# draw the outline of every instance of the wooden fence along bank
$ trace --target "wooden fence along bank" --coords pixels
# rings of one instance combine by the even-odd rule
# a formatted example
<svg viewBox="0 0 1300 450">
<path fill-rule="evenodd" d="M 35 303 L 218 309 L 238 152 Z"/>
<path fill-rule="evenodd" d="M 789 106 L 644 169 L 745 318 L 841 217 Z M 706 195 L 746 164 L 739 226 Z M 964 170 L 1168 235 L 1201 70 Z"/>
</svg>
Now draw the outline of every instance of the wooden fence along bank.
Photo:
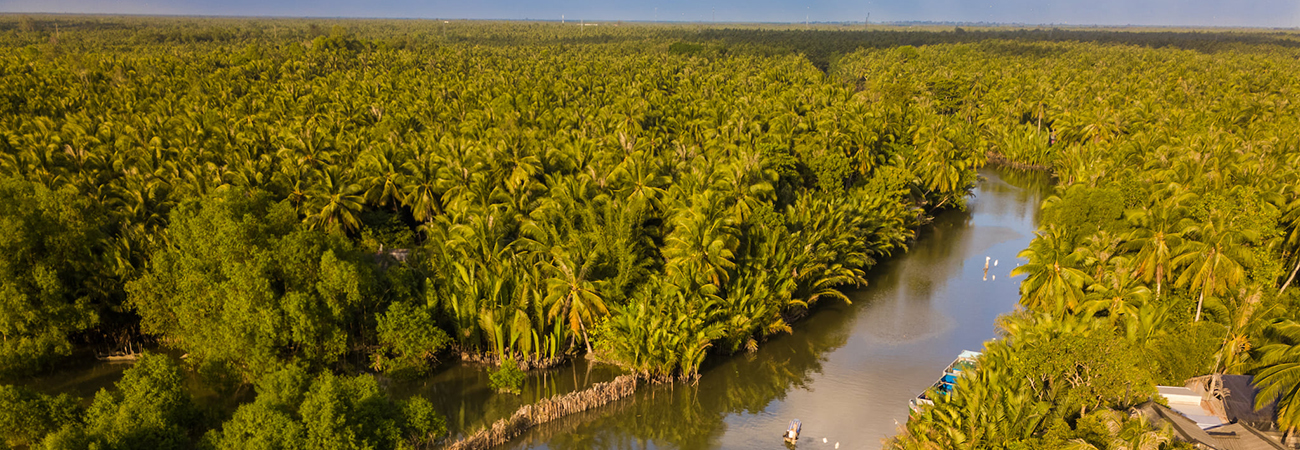
<svg viewBox="0 0 1300 450">
<path fill-rule="evenodd" d="M 521 407 L 511 417 L 499 420 L 488 427 L 449 445 L 447 450 L 480 450 L 500 445 L 521 434 L 530 427 L 601 406 L 626 397 L 635 392 L 638 381 L 636 375 L 622 375 L 609 382 L 597 383 L 586 389 L 544 399 L 534 404 Z"/>
</svg>

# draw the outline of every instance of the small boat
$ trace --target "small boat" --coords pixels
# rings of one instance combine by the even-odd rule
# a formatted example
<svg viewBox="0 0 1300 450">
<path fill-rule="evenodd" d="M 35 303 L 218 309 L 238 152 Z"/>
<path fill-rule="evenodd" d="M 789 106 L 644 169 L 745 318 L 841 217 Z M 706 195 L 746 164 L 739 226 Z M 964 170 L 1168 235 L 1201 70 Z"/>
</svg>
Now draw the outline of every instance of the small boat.
<svg viewBox="0 0 1300 450">
<path fill-rule="evenodd" d="M 956 382 L 964 371 L 973 370 L 976 365 L 976 358 L 983 353 L 964 350 L 959 355 L 944 371 L 940 378 L 932 387 L 935 392 L 946 396 L 954 390 Z M 933 401 L 927 396 L 931 391 L 928 389 L 909 402 L 909 408 L 914 412 L 920 412 L 922 405 L 932 405 Z"/>
<path fill-rule="evenodd" d="M 783 436 L 785 441 L 791 443 L 795 442 L 798 438 L 801 431 L 801 423 L 797 418 L 791 421 L 788 429 Z"/>
</svg>

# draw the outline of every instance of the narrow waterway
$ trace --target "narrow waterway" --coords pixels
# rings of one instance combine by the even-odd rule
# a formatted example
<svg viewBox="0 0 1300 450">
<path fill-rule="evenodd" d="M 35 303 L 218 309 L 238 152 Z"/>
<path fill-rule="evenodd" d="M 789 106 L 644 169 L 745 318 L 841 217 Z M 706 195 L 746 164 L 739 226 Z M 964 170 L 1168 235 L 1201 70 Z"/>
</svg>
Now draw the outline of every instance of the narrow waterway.
<svg viewBox="0 0 1300 450">
<path fill-rule="evenodd" d="M 1015 307 L 1019 279 L 1008 274 L 1020 262 L 1014 255 L 1027 246 L 1037 225 L 1038 205 L 1050 189 L 1047 174 L 985 167 L 967 211 L 946 212 L 921 231 L 911 250 L 882 263 L 868 273 L 868 286 L 850 294 L 852 305 L 829 300 L 793 328 L 795 333 L 770 339 L 756 352 L 711 359 L 697 385 L 676 384 L 643 389 L 629 399 L 534 428 L 506 447 L 519 449 L 654 448 L 710 449 L 715 448 L 785 448 L 780 436 L 790 419 L 802 419 L 804 430 L 800 448 L 875 449 L 906 420 L 908 400 L 934 383 L 945 366 L 963 349 L 980 350 L 983 341 L 995 337 L 994 319 Z M 474 431 L 513 413 L 520 406 L 616 377 L 618 369 L 579 360 L 564 367 L 532 373 L 521 395 L 499 394 L 489 389 L 487 371 L 470 363 L 448 362 L 420 381 L 383 381 L 397 398 L 415 395 L 426 397 L 446 416 L 453 436 Z M 109 388 L 130 365 L 89 361 L 24 383 L 48 393 L 69 393 L 89 400 L 99 388 Z M 199 401 L 229 411 L 252 396 L 248 390 L 218 395 L 193 376 L 189 388 Z M 985 257 L 990 259 L 989 271 L 984 273 Z"/>
<path fill-rule="evenodd" d="M 795 333 L 771 339 L 756 352 L 721 359 L 706 369 L 696 386 L 674 385 L 641 390 L 633 398 L 533 429 L 510 444 L 510 448 L 553 449 L 605 448 L 758 449 L 786 447 L 780 437 L 790 419 L 801 419 L 804 430 L 798 448 L 876 449 L 907 419 L 908 400 L 934 383 L 945 366 L 963 349 L 980 350 L 984 341 L 996 337 L 995 319 L 1016 307 L 1020 277 L 1012 279 L 1008 273 L 1020 263 L 1014 255 L 1029 244 L 1037 225 L 1038 205 L 1049 190 L 1047 175 L 986 167 L 967 211 L 945 213 L 922 231 L 912 250 L 872 269 L 868 286 L 852 294 L 853 305 L 829 301 L 795 326 Z M 986 276 L 984 266 L 987 257 L 990 265 Z"/>
</svg>

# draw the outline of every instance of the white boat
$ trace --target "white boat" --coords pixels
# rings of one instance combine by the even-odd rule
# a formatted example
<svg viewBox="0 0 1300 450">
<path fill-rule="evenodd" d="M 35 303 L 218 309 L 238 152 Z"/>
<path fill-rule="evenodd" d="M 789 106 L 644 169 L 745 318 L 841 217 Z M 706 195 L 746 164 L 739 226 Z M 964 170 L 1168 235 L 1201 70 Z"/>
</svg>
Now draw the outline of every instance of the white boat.
<svg viewBox="0 0 1300 450">
<path fill-rule="evenodd" d="M 976 366 L 976 358 L 983 353 L 973 351 L 963 350 L 959 355 L 944 371 L 940 378 L 932 387 L 934 393 L 942 395 L 949 395 L 955 388 L 955 383 L 964 371 L 973 370 Z M 909 407 L 914 412 L 920 412 L 922 405 L 932 405 L 933 401 L 928 396 L 932 390 L 928 389 L 909 402 Z"/>
<path fill-rule="evenodd" d="M 789 443 L 793 443 L 797 441 L 798 437 L 801 432 L 801 423 L 799 419 L 795 419 L 790 422 L 789 428 L 783 436 L 784 440 Z"/>
</svg>

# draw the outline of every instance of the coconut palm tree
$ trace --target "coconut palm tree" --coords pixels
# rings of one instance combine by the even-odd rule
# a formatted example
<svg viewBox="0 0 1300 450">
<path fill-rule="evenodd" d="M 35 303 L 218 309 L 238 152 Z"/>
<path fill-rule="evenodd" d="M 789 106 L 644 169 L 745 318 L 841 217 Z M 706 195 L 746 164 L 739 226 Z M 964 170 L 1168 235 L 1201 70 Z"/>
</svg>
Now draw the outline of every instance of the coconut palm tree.
<svg viewBox="0 0 1300 450">
<path fill-rule="evenodd" d="M 1281 219 L 1284 235 L 1282 243 L 1283 255 L 1289 255 L 1290 259 L 1294 261 L 1294 267 L 1280 289 L 1278 295 L 1282 294 L 1294 281 L 1300 270 L 1300 187 L 1291 186 L 1293 200 L 1288 203 Z"/>
<path fill-rule="evenodd" d="M 1103 310 L 1107 312 L 1107 317 L 1113 325 L 1118 323 L 1123 317 L 1136 315 L 1150 297 L 1150 290 L 1135 279 L 1127 265 L 1122 262 L 1113 266 L 1100 277 L 1096 278 L 1097 282 L 1089 286 L 1085 301 L 1080 306 L 1080 310 L 1092 316 Z"/>
<path fill-rule="evenodd" d="M 401 167 L 403 185 L 401 195 L 401 203 L 410 210 L 415 220 L 424 223 L 430 223 L 442 210 L 442 194 L 446 188 L 446 181 L 440 178 L 441 161 L 437 154 L 431 151 L 421 153 L 403 162 Z"/>
<path fill-rule="evenodd" d="M 1283 320 L 1274 323 L 1264 330 L 1264 335 L 1271 343 L 1259 347 L 1254 353 L 1258 364 L 1253 371 L 1255 385 L 1259 390 L 1255 397 L 1256 401 L 1255 408 L 1262 408 L 1277 399 L 1277 424 L 1291 436 L 1300 425 L 1300 324 L 1292 320 Z"/>
<path fill-rule="evenodd" d="M 1216 214 L 1209 223 L 1191 229 L 1201 240 L 1187 240 L 1178 251 L 1182 254 L 1171 261 L 1172 265 L 1180 269 L 1179 275 L 1175 282 L 1177 287 L 1190 289 L 1198 294 L 1197 311 L 1193 322 L 1199 321 L 1202 314 L 1203 303 L 1207 295 L 1222 295 L 1239 284 L 1246 277 L 1246 270 L 1241 263 L 1246 257 L 1245 252 L 1248 239 L 1253 231 L 1229 227 L 1224 218 Z"/>
<path fill-rule="evenodd" d="M 558 318 L 569 323 L 572 332 L 581 333 L 589 355 L 592 351 L 586 324 L 591 324 L 610 313 L 594 282 L 587 279 L 590 268 L 589 261 L 577 267 L 573 267 L 574 261 L 570 261 L 566 252 L 555 251 L 546 262 L 555 276 L 546 280 L 546 296 L 543 303 L 552 305 L 549 312 L 550 318 Z"/>
<path fill-rule="evenodd" d="M 1077 308 L 1085 300 L 1084 288 L 1093 280 L 1079 268 L 1085 256 L 1067 247 L 1054 225 L 1049 224 L 1047 228 L 1040 231 L 1029 247 L 1017 254 L 1018 258 L 1028 259 L 1028 263 L 1012 270 L 1011 276 L 1028 275 L 1021 287 L 1021 304 L 1032 311 L 1055 311 L 1061 314 L 1067 314 Z"/>
<path fill-rule="evenodd" d="M 351 182 L 341 168 L 331 167 L 323 172 L 322 180 L 307 193 L 307 207 L 310 212 L 305 221 L 314 229 L 319 228 L 331 231 L 354 232 L 360 229 L 359 215 L 363 207 L 364 200 L 361 187 Z"/>
<path fill-rule="evenodd" d="M 738 232 L 733 219 L 721 201 L 721 194 L 711 191 L 694 196 L 672 214 L 669 220 L 672 230 L 664 241 L 665 274 L 671 278 L 681 274 L 691 274 L 701 277 L 697 282 L 721 286 L 727 281 L 735 267 L 735 251 L 738 244 Z"/>
<path fill-rule="evenodd" d="M 1155 297 L 1160 298 L 1165 280 L 1169 277 L 1172 261 L 1180 256 L 1176 251 L 1182 248 L 1183 234 L 1192 224 L 1191 219 L 1185 217 L 1185 209 L 1180 205 L 1193 194 L 1175 195 L 1164 201 L 1140 210 L 1132 211 L 1127 215 L 1129 220 L 1135 227 L 1125 248 L 1137 251 L 1135 269 L 1145 283 L 1155 281 L 1156 287 Z"/>
<path fill-rule="evenodd" d="M 390 206 L 396 209 L 400 204 L 405 189 L 402 168 L 408 158 L 407 152 L 391 142 L 384 142 L 363 152 L 359 160 L 359 173 L 363 174 L 360 185 L 365 189 L 363 196 L 368 203 L 377 206 Z"/>
</svg>

